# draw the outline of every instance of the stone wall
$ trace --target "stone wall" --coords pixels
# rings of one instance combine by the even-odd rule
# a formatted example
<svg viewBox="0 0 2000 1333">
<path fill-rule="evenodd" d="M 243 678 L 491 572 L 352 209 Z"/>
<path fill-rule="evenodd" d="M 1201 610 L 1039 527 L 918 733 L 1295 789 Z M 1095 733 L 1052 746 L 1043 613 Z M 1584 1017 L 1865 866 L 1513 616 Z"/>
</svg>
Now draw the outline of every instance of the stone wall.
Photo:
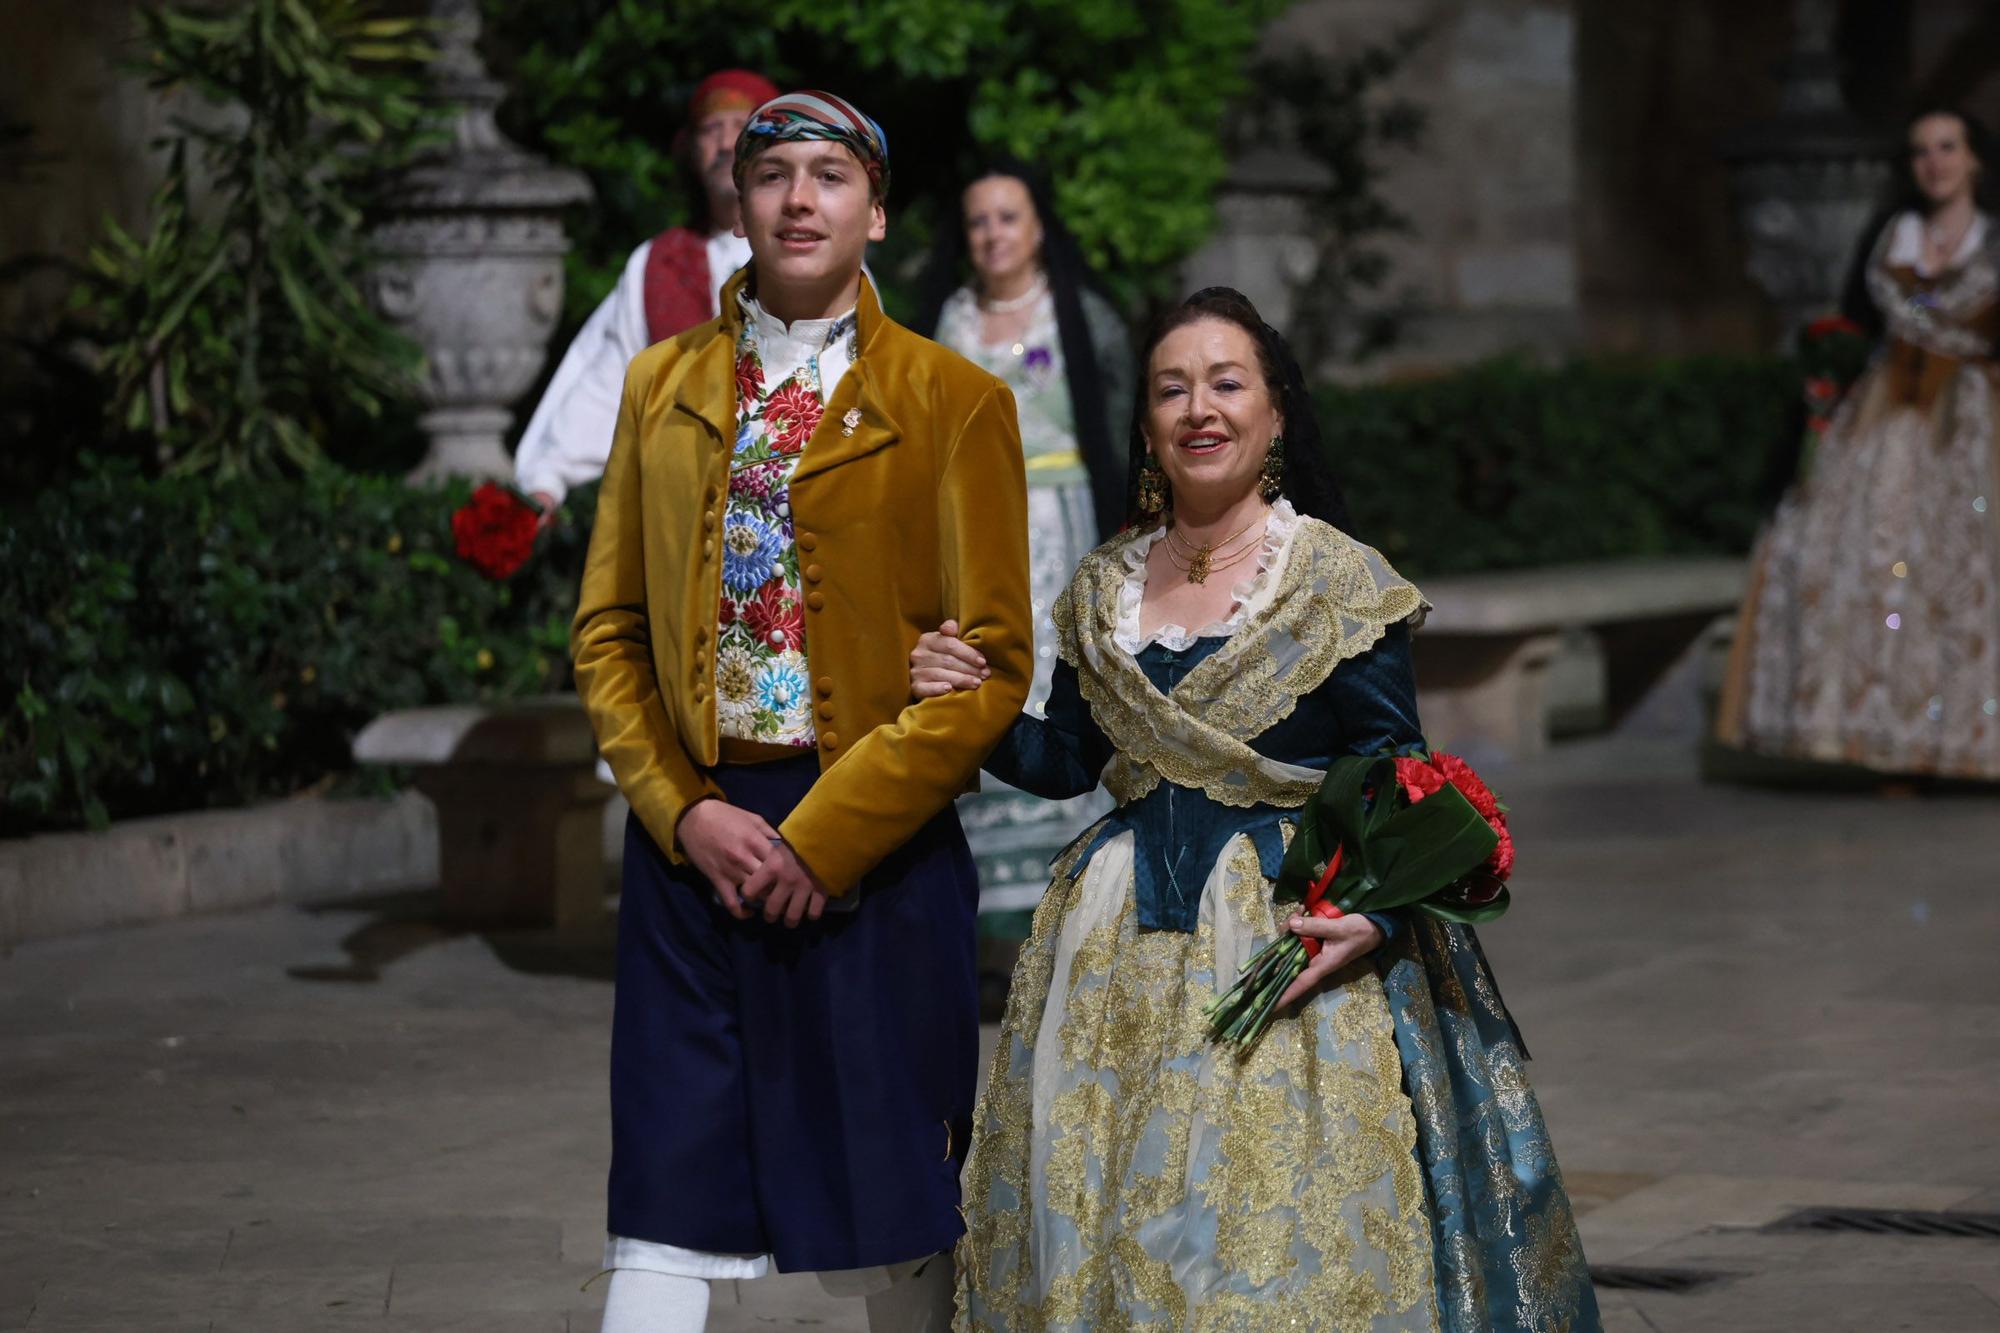
<svg viewBox="0 0 2000 1333">
<path fill-rule="evenodd" d="M 1775 113 L 1778 67 L 1791 41 L 1790 5 L 1719 0 L 1306 0 L 1272 26 L 1268 47 L 1336 51 L 1383 39 L 1412 22 L 1432 24 L 1432 40 L 1395 88 L 1429 108 L 1430 147 L 1391 172 L 1388 195 L 1418 223 L 1419 237 L 1389 247 L 1398 267 L 1390 290 L 1408 288 L 1418 307 L 1400 347 L 1343 376 L 1389 378 L 1432 373 L 1498 352 L 1675 354 L 1762 349 L 1776 332 L 1770 305 L 1747 277 L 1719 141 Z M 2000 10 L 1985 0 L 1845 0 L 1841 41 L 1850 101 L 1862 115 L 1892 123 L 1916 95 L 1959 100 L 1990 120 L 2000 120 Z M 1189 286 L 1219 281 L 1242 287 L 1282 326 L 1289 313 L 1289 288 L 1303 262 L 1299 191 L 1311 181 L 1298 156 L 1265 148 L 1243 154 L 1220 201 L 1220 233 L 1188 266 Z"/>
<path fill-rule="evenodd" d="M 1577 185 L 1573 145 L 1576 23 L 1569 0 L 1305 0 L 1272 26 L 1266 47 L 1331 52 L 1383 39 L 1414 22 L 1432 24 L 1432 36 L 1407 69 L 1398 89 L 1423 102 L 1432 118 L 1427 148 L 1399 164 L 1391 179 L 1390 198 L 1415 220 L 1419 236 L 1387 245 L 1397 264 L 1396 285 L 1415 299 L 1416 313 L 1403 346 L 1370 366 L 1377 373 L 1416 373 L 1521 346 L 1552 352 L 1575 346 L 1581 338 L 1575 229 Z M 1286 188 L 1298 182 L 1298 166 L 1276 153 L 1237 172 L 1231 191 L 1221 201 L 1223 231 L 1189 266 L 1189 285 L 1230 281 L 1267 306 L 1276 323 L 1289 313 L 1284 294 L 1300 256 L 1285 236 L 1299 220 Z"/>
</svg>

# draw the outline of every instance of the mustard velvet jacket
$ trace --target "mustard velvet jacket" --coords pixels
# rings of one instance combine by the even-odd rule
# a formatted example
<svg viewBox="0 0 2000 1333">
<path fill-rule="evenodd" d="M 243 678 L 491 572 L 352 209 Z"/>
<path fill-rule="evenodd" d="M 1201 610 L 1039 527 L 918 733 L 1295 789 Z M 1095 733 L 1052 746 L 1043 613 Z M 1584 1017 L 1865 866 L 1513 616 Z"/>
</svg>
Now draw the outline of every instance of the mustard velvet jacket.
<svg viewBox="0 0 2000 1333">
<path fill-rule="evenodd" d="M 1033 654 L 1023 457 L 1012 395 L 999 379 L 887 318 L 864 275 L 857 310 L 857 355 L 801 454 L 789 491 L 805 596 L 804 618 L 821 776 L 778 831 L 833 894 L 842 894 L 975 781 L 980 764 L 1022 709 L 1030 683 Z M 721 596 L 721 536 L 736 429 L 735 353 L 745 270 L 724 287 L 721 317 L 640 352 L 628 369 L 572 633 L 576 680 L 602 752 L 635 813 L 656 843 L 677 861 L 676 824 L 691 802 L 721 794 L 706 772 L 719 758 L 713 651 Z M 979 690 L 913 701 L 908 660 L 918 636 L 951 618 L 984 656 L 992 673 Z"/>
</svg>

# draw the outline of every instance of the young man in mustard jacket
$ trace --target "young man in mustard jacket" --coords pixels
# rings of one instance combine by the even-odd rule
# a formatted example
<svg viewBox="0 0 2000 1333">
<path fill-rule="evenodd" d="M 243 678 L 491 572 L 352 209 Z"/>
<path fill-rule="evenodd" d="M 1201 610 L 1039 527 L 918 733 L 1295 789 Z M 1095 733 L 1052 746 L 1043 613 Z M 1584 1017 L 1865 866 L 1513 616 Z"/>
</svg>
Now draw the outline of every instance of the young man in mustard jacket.
<svg viewBox="0 0 2000 1333">
<path fill-rule="evenodd" d="M 962 1230 L 957 1177 L 969 1137 L 976 1071 L 975 874 L 951 806 L 1024 703 L 1032 658 L 1023 462 L 1013 401 L 1000 381 L 886 318 L 861 267 L 866 243 L 884 235 L 888 153 L 879 125 L 830 93 L 792 93 L 758 108 L 738 143 L 736 172 L 753 263 L 723 291 L 721 317 L 640 353 L 628 372 L 572 637 L 577 680 L 603 752 L 629 802 L 612 1055 L 613 1157 L 609 1188 L 607 1333 L 702 1328 L 710 1280 L 813 1269 L 834 1292 L 866 1296 L 873 1328 L 942 1329 L 950 1317 L 952 1245 Z M 913 702 L 907 658 L 919 634 L 954 618 L 992 672 L 982 689 Z"/>
</svg>

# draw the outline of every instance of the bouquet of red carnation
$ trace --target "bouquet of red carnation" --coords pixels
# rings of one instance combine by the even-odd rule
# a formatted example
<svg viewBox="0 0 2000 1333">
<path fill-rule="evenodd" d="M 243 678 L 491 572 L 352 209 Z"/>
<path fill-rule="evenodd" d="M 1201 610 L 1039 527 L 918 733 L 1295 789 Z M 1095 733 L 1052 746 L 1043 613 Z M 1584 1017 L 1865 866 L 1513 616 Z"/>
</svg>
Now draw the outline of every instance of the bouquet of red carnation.
<svg viewBox="0 0 2000 1333">
<path fill-rule="evenodd" d="M 1476 923 L 1494 920 L 1507 909 L 1514 851 L 1502 804 L 1469 765 L 1455 755 L 1441 754 L 1400 757 L 1345 757 L 1334 762 L 1315 796 L 1306 804 L 1276 881 L 1276 901 L 1300 903 L 1305 914 L 1325 918 L 1404 907 L 1447 921 Z M 1206 1008 L 1214 1038 L 1249 1046 L 1268 1028 L 1280 998 L 1320 950 L 1321 941 L 1284 933 L 1253 957 L 1233 985 Z"/>
<path fill-rule="evenodd" d="M 469 502 L 454 512 L 451 523 L 458 555 L 485 576 L 498 582 L 512 577 L 531 555 L 539 523 L 539 509 L 507 487 L 488 481 L 476 487 Z"/>
<path fill-rule="evenodd" d="M 1807 414 L 1807 431 L 1801 475 L 1808 471 L 1813 452 L 1828 426 L 1842 396 L 1864 370 L 1872 348 L 1865 330 L 1842 315 L 1829 315 L 1811 321 L 1799 332 L 1798 355 L 1805 376 L 1803 392 Z"/>
</svg>

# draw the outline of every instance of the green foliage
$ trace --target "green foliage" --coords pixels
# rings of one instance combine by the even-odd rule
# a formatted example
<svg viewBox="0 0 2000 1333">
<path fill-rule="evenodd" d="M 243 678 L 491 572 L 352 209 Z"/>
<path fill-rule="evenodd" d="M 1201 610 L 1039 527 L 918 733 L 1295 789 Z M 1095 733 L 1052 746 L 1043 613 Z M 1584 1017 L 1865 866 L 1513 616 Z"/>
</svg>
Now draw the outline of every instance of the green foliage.
<svg viewBox="0 0 2000 1333">
<path fill-rule="evenodd" d="M 1696 359 L 1655 365 L 1579 364 L 1553 370 L 1500 361 L 1445 379 L 1395 386 L 1324 389 L 1318 399 L 1322 426 L 1359 534 L 1408 574 L 1433 575 L 1627 557 L 1747 552 L 1798 437 L 1796 368 L 1787 362 Z"/>
<path fill-rule="evenodd" d="M 176 117 L 166 139 L 167 171 L 141 235 L 109 222 L 77 299 L 98 341 L 101 370 L 109 383 L 108 430 L 142 434 L 160 461 L 176 471 L 212 471 L 225 478 L 315 465 L 336 423 L 377 420 L 387 402 L 410 392 L 420 352 L 372 312 L 357 283 L 366 263 L 363 217 L 379 183 L 423 145 L 428 118 L 407 68 L 429 54 L 414 20 L 377 17 L 369 0 L 247 0 L 225 9 L 161 4 L 139 10 L 148 55 L 141 68 L 154 88 L 182 90 L 208 104 L 201 118 Z"/>
<path fill-rule="evenodd" d="M 1383 90 L 1430 38 L 1431 28 L 1418 26 L 1402 30 L 1385 42 L 1325 56 L 1295 50 L 1257 61 L 1252 75 L 1261 95 L 1245 108 L 1244 127 L 1290 145 L 1321 170 L 1322 184 L 1305 196 L 1303 211 L 1313 259 L 1294 285 L 1293 344 L 1303 366 L 1314 370 L 1336 354 L 1356 362 L 1392 343 L 1399 333 L 1395 309 L 1367 302 L 1390 279 L 1391 263 L 1379 242 L 1415 231 L 1411 218 L 1391 204 L 1382 189 L 1391 157 L 1421 148 L 1429 124 L 1425 111 L 1410 98 L 1389 95 Z"/>
<path fill-rule="evenodd" d="M 1289 0 L 1000 0 L 979 4 L 940 4 L 932 0 L 880 0 L 864 5 L 775 0 L 749 11 L 723 0 L 578 0 L 558 6 L 535 0 L 483 0 L 498 69 L 513 91 L 503 113 L 510 134 L 589 174 L 598 190 L 596 210 L 579 220 L 570 276 L 571 311 L 587 311 L 609 290 L 630 247 L 668 225 L 690 221 L 693 186 L 669 151 L 690 91 L 706 71 L 732 65 L 762 70 L 782 86 L 820 86 L 850 95 L 886 127 L 892 156 L 891 245 L 874 267 L 893 284 L 902 262 L 956 200 L 946 197 L 973 152 L 1005 149 L 1043 165 L 1056 183 L 1059 207 L 1093 263 L 1125 291 L 1172 281 L 1174 266 L 1207 236 L 1225 161 L 1219 135 L 1225 108 L 1246 86 L 1242 67 L 1263 25 Z"/>
<path fill-rule="evenodd" d="M 96 465 L 62 488 L 43 491 L 30 511 L 0 516 L 0 598 L 10 609 L 10 632 L 0 638 L 0 832 L 100 823 L 110 817 L 241 802 L 295 791 L 350 765 L 350 738 L 372 717 L 391 708 L 525 695 L 567 687 L 567 638 L 586 538 L 566 512 L 527 567 L 507 584 L 492 583 L 455 557 L 449 519 L 466 490 L 420 490 L 323 466 L 296 480 L 145 479 L 131 466 Z M 579 496 L 573 513 L 589 514 L 589 496 Z"/>
</svg>

